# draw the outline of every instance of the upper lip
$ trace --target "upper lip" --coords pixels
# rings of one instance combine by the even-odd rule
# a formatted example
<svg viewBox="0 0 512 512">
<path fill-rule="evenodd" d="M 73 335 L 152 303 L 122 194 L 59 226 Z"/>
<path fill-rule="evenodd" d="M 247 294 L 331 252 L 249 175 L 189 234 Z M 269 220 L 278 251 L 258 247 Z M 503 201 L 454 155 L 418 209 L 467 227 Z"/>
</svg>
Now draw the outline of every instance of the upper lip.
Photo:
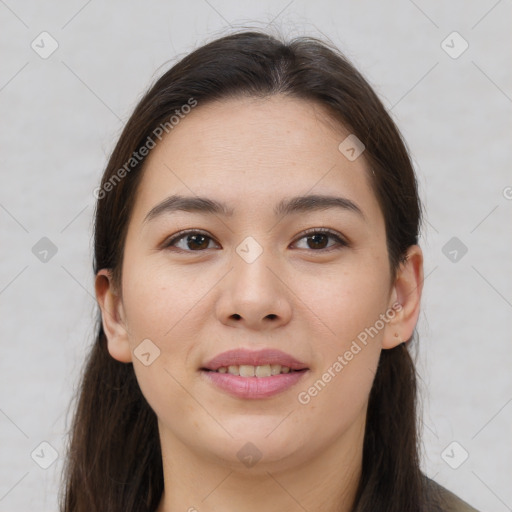
<svg viewBox="0 0 512 512">
<path fill-rule="evenodd" d="M 202 369 L 210 370 L 214 371 L 221 367 L 248 365 L 256 366 L 277 364 L 288 367 L 293 370 L 298 370 L 307 369 L 306 365 L 288 354 L 276 349 L 265 349 L 254 351 L 243 349 L 233 349 L 219 354 L 202 366 Z"/>
</svg>

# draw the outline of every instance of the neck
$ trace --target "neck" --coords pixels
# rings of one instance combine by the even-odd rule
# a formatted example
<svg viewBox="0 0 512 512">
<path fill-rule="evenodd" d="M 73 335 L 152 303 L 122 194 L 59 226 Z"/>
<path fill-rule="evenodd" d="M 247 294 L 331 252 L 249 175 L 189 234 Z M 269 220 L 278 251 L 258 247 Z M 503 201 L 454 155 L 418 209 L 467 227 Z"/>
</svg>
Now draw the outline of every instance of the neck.
<svg viewBox="0 0 512 512">
<path fill-rule="evenodd" d="M 327 446 L 322 453 L 316 453 L 314 457 L 302 458 L 301 454 L 293 454 L 277 461 L 264 463 L 263 459 L 249 468 L 231 461 L 222 461 L 192 451 L 174 437 L 160 434 L 162 448 L 164 475 L 164 491 L 157 512 L 212 512 L 220 510 L 224 512 L 262 512 L 278 511 L 301 512 L 348 512 L 352 510 L 361 474 L 364 425 L 353 425 L 353 430 Z"/>
</svg>

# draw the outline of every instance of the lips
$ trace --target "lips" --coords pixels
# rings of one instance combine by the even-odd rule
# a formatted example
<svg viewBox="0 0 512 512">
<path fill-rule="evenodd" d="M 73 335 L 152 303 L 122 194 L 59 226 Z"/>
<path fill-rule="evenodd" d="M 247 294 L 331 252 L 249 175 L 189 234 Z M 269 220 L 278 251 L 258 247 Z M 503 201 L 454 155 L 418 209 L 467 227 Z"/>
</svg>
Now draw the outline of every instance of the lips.
<svg viewBox="0 0 512 512">
<path fill-rule="evenodd" d="M 219 354 L 200 368 L 201 377 L 209 384 L 213 384 L 215 388 L 234 397 L 241 399 L 266 399 L 280 394 L 295 386 L 309 374 L 309 368 L 303 363 L 292 356 L 276 349 L 265 349 L 257 351 L 252 351 L 245 349 L 236 349 Z"/>
<path fill-rule="evenodd" d="M 280 365 L 296 371 L 308 369 L 307 365 L 296 359 L 291 355 L 276 349 L 265 349 L 257 351 L 252 351 L 245 349 L 234 349 L 222 353 L 216 356 L 205 364 L 199 369 L 203 370 L 216 371 L 220 368 L 225 367 L 246 365 L 251 366 Z"/>
</svg>

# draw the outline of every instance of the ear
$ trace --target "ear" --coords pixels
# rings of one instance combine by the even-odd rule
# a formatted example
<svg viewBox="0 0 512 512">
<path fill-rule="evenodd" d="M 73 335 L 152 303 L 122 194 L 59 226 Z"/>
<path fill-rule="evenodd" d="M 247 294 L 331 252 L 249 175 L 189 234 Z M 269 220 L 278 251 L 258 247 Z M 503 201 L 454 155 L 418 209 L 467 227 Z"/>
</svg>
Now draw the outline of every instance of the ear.
<svg viewBox="0 0 512 512">
<path fill-rule="evenodd" d="M 390 349 L 411 338 L 419 317 L 421 296 L 424 278 L 423 271 L 423 256 L 421 248 L 417 245 L 413 245 L 408 248 L 405 262 L 400 264 L 390 297 L 389 309 L 388 312 L 395 311 L 394 316 L 388 315 L 390 319 L 386 326 L 382 346 L 383 349 Z"/>
<path fill-rule="evenodd" d="M 101 310 L 103 328 L 107 338 L 108 344 L 108 351 L 113 358 L 121 362 L 127 363 L 132 361 L 132 357 L 127 330 L 124 318 L 124 311 L 121 298 L 117 293 L 114 286 L 111 271 L 108 269 L 103 269 L 97 272 L 95 280 L 95 289 L 97 300 Z"/>
</svg>

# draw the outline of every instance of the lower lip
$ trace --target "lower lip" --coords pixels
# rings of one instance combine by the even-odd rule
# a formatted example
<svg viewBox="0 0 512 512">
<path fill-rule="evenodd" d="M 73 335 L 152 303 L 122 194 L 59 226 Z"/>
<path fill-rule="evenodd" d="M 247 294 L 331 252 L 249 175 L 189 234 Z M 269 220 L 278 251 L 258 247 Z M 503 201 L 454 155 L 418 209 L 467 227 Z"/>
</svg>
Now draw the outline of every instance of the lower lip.
<svg viewBox="0 0 512 512">
<path fill-rule="evenodd" d="M 226 373 L 221 373 L 202 370 L 201 373 L 211 382 L 219 388 L 236 397 L 247 399 L 255 399 L 271 397 L 285 391 L 294 385 L 306 374 L 308 370 L 298 371 L 266 377 L 243 377 Z"/>
</svg>

